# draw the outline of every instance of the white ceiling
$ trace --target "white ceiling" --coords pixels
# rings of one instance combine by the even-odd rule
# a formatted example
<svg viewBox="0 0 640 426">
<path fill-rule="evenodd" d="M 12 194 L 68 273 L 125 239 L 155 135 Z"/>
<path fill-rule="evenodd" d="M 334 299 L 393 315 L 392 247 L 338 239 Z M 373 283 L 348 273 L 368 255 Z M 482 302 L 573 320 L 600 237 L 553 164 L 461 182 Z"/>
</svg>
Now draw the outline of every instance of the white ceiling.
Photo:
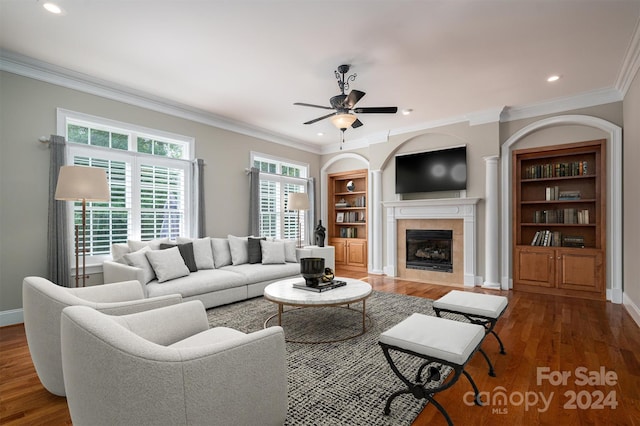
<svg viewBox="0 0 640 426">
<path fill-rule="evenodd" d="M 198 111 L 216 120 L 242 126 L 269 139 L 311 145 L 322 151 L 338 145 L 339 133 L 327 119 L 312 125 L 301 124 L 329 111 L 292 105 L 297 102 L 327 105 L 330 97 L 339 93 L 333 71 L 342 63 L 350 64 L 357 77 L 350 87 L 368 93 L 357 106 L 395 106 L 413 109 L 412 115 L 359 115 L 365 126 L 345 132 L 346 141 L 365 141 L 470 114 L 498 113 L 505 107 L 522 107 L 594 93 L 620 93 L 622 76 L 639 29 L 640 0 L 433 0 L 429 1 L 387 0 L 264 0 L 156 1 L 59 0 L 65 12 L 59 17 L 46 12 L 37 0 L 0 0 L 0 47 L 7 54 L 17 54 L 85 75 L 92 80 Z M 563 77 L 554 84 L 545 81 L 552 73 Z"/>
</svg>

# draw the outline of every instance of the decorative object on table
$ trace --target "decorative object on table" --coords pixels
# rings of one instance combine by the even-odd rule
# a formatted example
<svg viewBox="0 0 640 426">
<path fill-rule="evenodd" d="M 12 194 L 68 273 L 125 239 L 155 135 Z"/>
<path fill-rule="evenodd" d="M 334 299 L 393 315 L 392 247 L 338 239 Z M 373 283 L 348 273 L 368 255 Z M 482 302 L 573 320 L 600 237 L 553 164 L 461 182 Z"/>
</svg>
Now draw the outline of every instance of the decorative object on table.
<svg viewBox="0 0 640 426">
<path fill-rule="evenodd" d="M 288 210 L 297 210 L 297 216 L 298 238 L 298 248 L 302 248 L 302 230 L 300 226 L 300 210 L 308 210 L 310 206 L 309 198 L 307 193 L 295 193 L 293 192 L 288 194 L 288 202 L 287 206 Z"/>
<path fill-rule="evenodd" d="M 296 288 L 311 291 L 318 292 L 318 293 L 330 290 L 337 288 L 346 286 L 347 284 L 345 281 L 335 280 L 328 282 L 319 284 L 316 286 L 308 286 L 304 284 L 300 283 L 294 283 L 292 287 Z"/>
<path fill-rule="evenodd" d="M 55 196 L 55 200 L 76 201 L 81 201 L 82 205 L 82 249 L 80 249 L 79 240 L 79 232 L 78 225 L 75 225 L 75 286 L 79 288 L 79 258 L 80 250 L 82 253 L 82 287 L 85 287 L 86 271 L 86 202 L 110 202 L 110 190 L 105 169 L 82 166 L 61 166 L 59 173 Z"/>
<path fill-rule="evenodd" d="M 314 287 L 318 286 L 324 274 L 325 269 L 324 264 L 325 259 L 320 257 L 309 257 L 305 258 L 300 258 L 300 270 L 301 274 L 305 280 L 307 286 Z"/>
<path fill-rule="evenodd" d="M 325 268 L 324 273 L 324 274 L 322 277 L 322 281 L 326 283 L 329 282 L 333 281 L 335 277 L 335 275 L 332 269 L 330 268 Z"/>
<path fill-rule="evenodd" d="M 353 180 L 351 180 L 347 182 L 346 187 L 347 191 L 351 192 L 355 191 L 355 182 L 354 184 Z"/>
<path fill-rule="evenodd" d="M 319 220 L 319 222 L 315 229 L 314 236 L 315 234 L 315 245 L 319 247 L 324 247 L 325 238 L 326 234 L 326 228 L 322 226 L 322 220 Z"/>
</svg>

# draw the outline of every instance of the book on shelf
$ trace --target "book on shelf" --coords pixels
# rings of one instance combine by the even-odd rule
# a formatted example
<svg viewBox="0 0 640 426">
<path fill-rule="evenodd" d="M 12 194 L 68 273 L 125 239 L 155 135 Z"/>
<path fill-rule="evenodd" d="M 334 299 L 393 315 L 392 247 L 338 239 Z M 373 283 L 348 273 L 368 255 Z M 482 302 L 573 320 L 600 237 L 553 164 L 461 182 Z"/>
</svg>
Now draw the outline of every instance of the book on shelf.
<svg viewBox="0 0 640 426">
<path fill-rule="evenodd" d="M 565 247 L 583 248 L 585 247 L 584 242 L 584 237 L 582 236 L 570 236 L 568 235 L 563 237 L 562 242 L 562 246 Z"/>
<path fill-rule="evenodd" d="M 558 196 L 558 200 L 576 200 L 581 199 L 581 194 L 579 190 L 565 191 L 567 190 L 563 191 L 560 191 Z"/>
<path fill-rule="evenodd" d="M 531 246 L 542 246 L 546 247 L 553 246 L 562 246 L 562 233 L 558 231 L 545 230 L 541 230 L 536 232 L 531 242 Z"/>
<path fill-rule="evenodd" d="M 357 228 L 355 227 L 341 227 L 340 230 L 340 238 L 358 238 L 357 233 Z"/>
<path fill-rule="evenodd" d="M 527 179 L 552 178 L 558 177 L 583 176 L 588 174 L 588 161 L 576 161 L 574 162 L 551 163 L 532 165 L 524 168 L 524 178 Z"/>
<path fill-rule="evenodd" d="M 293 286 L 295 288 L 316 292 L 321 292 L 326 291 L 340 287 L 346 286 L 348 284 L 344 281 L 338 280 L 333 280 L 326 283 L 320 283 L 318 286 L 314 287 L 307 286 L 305 282 L 298 283 L 294 283 Z"/>
</svg>

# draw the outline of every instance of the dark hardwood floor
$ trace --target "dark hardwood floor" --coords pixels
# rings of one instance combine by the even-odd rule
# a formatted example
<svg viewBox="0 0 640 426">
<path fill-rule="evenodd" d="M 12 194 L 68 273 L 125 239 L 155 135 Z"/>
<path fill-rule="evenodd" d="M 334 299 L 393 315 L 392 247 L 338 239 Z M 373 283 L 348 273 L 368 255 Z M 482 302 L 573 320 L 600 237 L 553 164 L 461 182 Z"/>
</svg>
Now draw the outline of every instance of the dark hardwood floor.
<svg viewBox="0 0 640 426">
<path fill-rule="evenodd" d="M 509 291 L 501 293 L 509 297 L 509 306 L 496 328 L 506 347 L 507 355 L 499 355 L 497 342 L 490 336 L 482 345 L 494 364 L 497 377 L 488 377 L 485 360 L 476 355 L 466 367 L 483 394 L 484 407 L 468 406 L 470 386 L 464 377 L 451 388 L 437 395 L 436 399 L 445 407 L 456 425 L 537 425 L 542 424 L 583 425 L 640 425 L 640 329 L 622 306 L 610 303 Z M 65 398 L 50 395 L 40 384 L 31 361 L 22 324 L 0 328 L 0 425 L 63 425 L 71 423 Z M 377 276 L 370 276 L 366 278 L 376 290 L 436 299 L 453 288 Z M 431 405 L 427 405 L 412 425 L 445 425 L 444 417 Z M 363 274 L 336 271 L 338 275 L 365 278 Z M 570 374 L 563 383 L 552 382 L 561 375 Z M 498 294 L 479 287 L 468 291 Z M 390 370 L 380 374 L 393 374 Z M 415 399 L 416 404 L 424 403 Z"/>
</svg>

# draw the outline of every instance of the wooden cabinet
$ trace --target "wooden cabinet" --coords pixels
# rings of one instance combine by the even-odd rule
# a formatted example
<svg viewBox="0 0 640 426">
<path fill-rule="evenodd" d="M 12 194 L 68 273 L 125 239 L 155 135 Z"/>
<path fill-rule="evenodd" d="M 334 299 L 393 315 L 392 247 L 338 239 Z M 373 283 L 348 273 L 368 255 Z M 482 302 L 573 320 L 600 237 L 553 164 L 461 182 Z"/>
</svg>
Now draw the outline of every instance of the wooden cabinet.
<svg viewBox="0 0 640 426">
<path fill-rule="evenodd" d="M 368 196 L 367 169 L 352 171 L 332 174 L 328 176 L 329 199 L 328 204 L 328 243 L 335 247 L 335 256 L 336 266 L 346 269 L 367 272 L 367 245 L 368 225 L 367 208 Z"/>
<path fill-rule="evenodd" d="M 605 140 L 599 140 L 513 151 L 513 178 L 514 186 L 513 209 L 513 273 L 514 289 L 520 290 L 604 300 L 606 295 L 605 274 L 606 211 L 605 178 Z"/>
</svg>

